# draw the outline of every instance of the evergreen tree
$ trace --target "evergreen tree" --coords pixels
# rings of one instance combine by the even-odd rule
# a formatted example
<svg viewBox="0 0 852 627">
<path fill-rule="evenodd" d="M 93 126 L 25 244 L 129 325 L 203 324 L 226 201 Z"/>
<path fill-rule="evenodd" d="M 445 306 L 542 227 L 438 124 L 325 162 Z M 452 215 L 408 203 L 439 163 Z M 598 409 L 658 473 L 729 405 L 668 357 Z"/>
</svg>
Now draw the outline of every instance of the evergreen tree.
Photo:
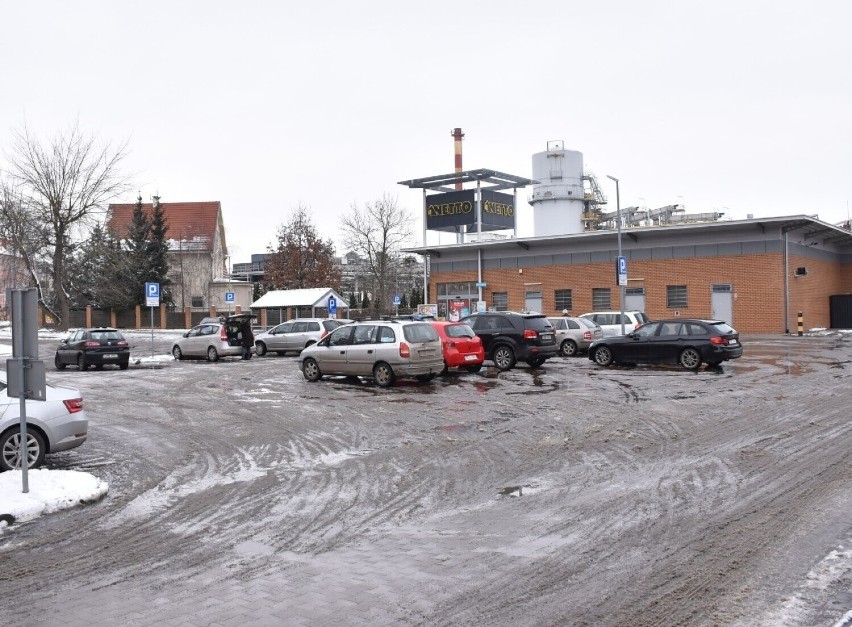
<svg viewBox="0 0 852 627">
<path fill-rule="evenodd" d="M 363 297 L 361 303 L 361 309 L 365 310 L 369 308 L 370 306 L 370 301 L 368 297 L 366 290 L 363 294 Z"/>
<path fill-rule="evenodd" d="M 143 210 L 141 195 L 139 196 L 135 205 L 125 241 L 127 263 L 123 269 L 123 285 L 129 301 L 132 305 L 145 304 L 145 283 L 149 281 L 152 273 L 151 263 L 148 258 L 148 248 L 152 223 L 148 213 Z"/>
<path fill-rule="evenodd" d="M 408 302 L 407 295 L 403 292 L 401 296 L 400 308 L 403 308 L 407 309 L 409 307 Z"/>
<path fill-rule="evenodd" d="M 150 227 L 146 250 L 146 256 L 150 272 L 148 281 L 160 283 L 160 302 L 170 307 L 174 305 L 171 286 L 171 281 L 168 277 L 168 258 L 169 246 L 167 236 L 168 226 L 165 219 L 162 203 L 156 202 L 150 220 Z"/>
</svg>

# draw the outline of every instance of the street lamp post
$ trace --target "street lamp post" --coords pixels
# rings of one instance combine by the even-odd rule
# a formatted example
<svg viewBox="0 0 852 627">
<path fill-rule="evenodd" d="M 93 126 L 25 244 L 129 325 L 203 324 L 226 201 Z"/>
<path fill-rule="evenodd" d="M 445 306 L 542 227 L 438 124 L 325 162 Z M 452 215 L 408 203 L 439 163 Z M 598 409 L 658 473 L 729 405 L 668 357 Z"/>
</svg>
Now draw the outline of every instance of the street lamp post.
<svg viewBox="0 0 852 627">
<path fill-rule="evenodd" d="M 622 256 L 621 225 L 621 211 L 620 206 L 619 179 L 608 174 L 607 177 L 615 182 L 616 186 L 617 221 L 617 244 L 618 250 L 617 254 L 620 260 Z M 625 291 L 624 286 L 618 278 L 618 272 L 616 274 L 619 285 L 620 318 L 621 322 L 621 336 L 626 334 L 624 318 L 624 303 Z"/>
</svg>

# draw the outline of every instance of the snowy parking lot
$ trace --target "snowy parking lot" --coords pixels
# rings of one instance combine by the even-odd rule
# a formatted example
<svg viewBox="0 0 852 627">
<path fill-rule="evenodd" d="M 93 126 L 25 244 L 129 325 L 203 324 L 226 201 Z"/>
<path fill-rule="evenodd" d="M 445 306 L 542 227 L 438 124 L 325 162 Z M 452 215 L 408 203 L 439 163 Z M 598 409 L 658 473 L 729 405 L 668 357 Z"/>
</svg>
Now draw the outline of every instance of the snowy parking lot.
<svg viewBox="0 0 852 627">
<path fill-rule="evenodd" d="M 544 367 L 447 375 L 427 384 L 402 383 L 388 390 L 343 378 L 305 382 L 293 356 L 176 362 L 168 355 L 176 332 L 131 332 L 131 369 L 48 371 L 48 382 L 80 388 L 90 420 L 89 439 L 81 448 L 47 457 L 46 468 L 89 472 L 110 485 L 105 499 L 20 524 L 0 535 L 0 611 L 7 624 L 83 624 L 96 607 L 104 624 L 204 624 L 254 621 L 258 624 L 350 624 L 839 625 L 852 620 L 852 485 L 850 399 L 852 340 L 848 337 L 743 337 L 745 356 L 718 369 L 689 372 L 673 367 L 600 368 L 584 357 L 550 359 Z M 57 338 L 42 339 L 42 358 L 51 365 Z"/>
</svg>

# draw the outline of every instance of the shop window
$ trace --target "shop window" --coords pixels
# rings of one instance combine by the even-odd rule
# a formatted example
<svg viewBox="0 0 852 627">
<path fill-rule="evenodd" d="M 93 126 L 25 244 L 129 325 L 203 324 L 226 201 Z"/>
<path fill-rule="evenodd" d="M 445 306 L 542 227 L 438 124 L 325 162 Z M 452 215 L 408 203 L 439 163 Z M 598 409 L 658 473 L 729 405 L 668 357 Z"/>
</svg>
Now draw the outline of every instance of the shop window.
<svg viewBox="0 0 852 627">
<path fill-rule="evenodd" d="M 667 288 L 667 308 L 686 308 L 688 305 L 687 285 L 669 285 Z"/>
<path fill-rule="evenodd" d="M 562 289 L 554 292 L 555 308 L 557 311 L 568 310 L 573 310 L 572 301 L 572 289 Z"/>
<path fill-rule="evenodd" d="M 612 308 L 611 299 L 611 288 L 592 288 L 592 306 L 593 310 L 607 310 Z"/>
</svg>

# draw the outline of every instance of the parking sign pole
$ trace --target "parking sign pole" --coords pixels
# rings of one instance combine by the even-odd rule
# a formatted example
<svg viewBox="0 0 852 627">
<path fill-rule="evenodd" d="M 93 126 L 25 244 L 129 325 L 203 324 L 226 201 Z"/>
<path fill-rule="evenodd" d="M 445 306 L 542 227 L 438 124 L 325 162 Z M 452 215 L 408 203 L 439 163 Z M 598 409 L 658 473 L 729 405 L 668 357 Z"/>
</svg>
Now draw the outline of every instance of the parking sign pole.
<svg viewBox="0 0 852 627">
<path fill-rule="evenodd" d="M 12 293 L 13 325 L 13 337 L 17 334 L 18 343 L 13 342 L 18 348 L 18 360 L 20 371 L 21 388 L 19 400 L 20 426 L 21 439 L 19 453 L 21 462 L 22 480 L 22 493 L 28 493 L 28 457 L 26 413 L 27 369 L 26 357 L 24 349 L 23 310 L 23 291 L 13 288 Z"/>
<path fill-rule="evenodd" d="M 154 307 L 150 307 L 151 319 L 151 348 L 152 352 L 151 355 L 153 361 L 154 355 Z"/>
</svg>

